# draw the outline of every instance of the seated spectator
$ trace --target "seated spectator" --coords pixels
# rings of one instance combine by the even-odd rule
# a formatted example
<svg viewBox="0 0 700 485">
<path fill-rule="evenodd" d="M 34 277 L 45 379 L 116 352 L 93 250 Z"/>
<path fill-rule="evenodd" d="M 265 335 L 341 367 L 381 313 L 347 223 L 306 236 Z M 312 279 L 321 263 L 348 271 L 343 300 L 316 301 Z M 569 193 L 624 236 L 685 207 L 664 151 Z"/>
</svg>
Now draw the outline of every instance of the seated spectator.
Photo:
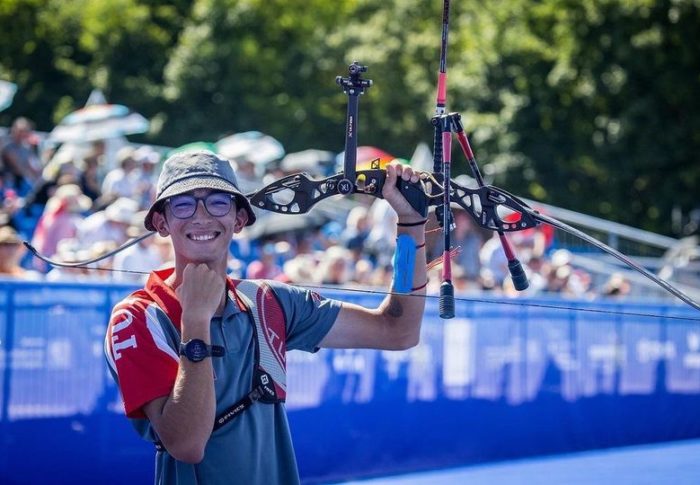
<svg viewBox="0 0 700 485">
<path fill-rule="evenodd" d="M 501 288 L 505 280 L 509 275 L 508 264 L 498 233 L 494 232 L 492 237 L 486 241 L 479 251 L 479 256 L 481 265 L 480 276 L 483 285 Z"/>
<path fill-rule="evenodd" d="M 318 265 L 317 276 L 318 282 L 322 284 L 338 285 L 342 285 L 346 283 L 350 280 L 350 272 L 348 266 L 350 259 L 350 255 L 349 251 L 341 246 L 336 245 L 330 247 L 324 252 Z"/>
<path fill-rule="evenodd" d="M 299 254 L 284 263 L 283 270 L 286 282 L 299 285 L 310 284 L 314 283 L 314 274 L 316 269 L 317 263 L 314 257 L 309 254 Z"/>
<path fill-rule="evenodd" d="M 454 261 L 462 268 L 463 272 L 462 277 L 466 280 L 476 283 L 478 281 L 481 269 L 481 262 L 479 256 L 479 252 L 484 241 L 480 230 L 469 214 L 462 210 L 454 210 L 453 213 L 455 223 L 455 227 L 452 238 L 452 246 L 461 248 Z M 465 285 L 469 286 L 465 281 Z"/>
<path fill-rule="evenodd" d="M 342 230 L 341 239 L 345 247 L 355 252 L 362 252 L 366 240 L 369 235 L 369 220 L 368 211 L 366 207 L 359 205 L 352 208 L 347 215 L 345 228 Z"/>
<path fill-rule="evenodd" d="M 89 264 L 87 268 L 87 276 L 90 281 L 113 281 L 117 273 L 113 270 L 114 255 Z M 95 259 L 115 250 L 119 245 L 113 241 L 106 240 L 93 243 L 86 249 L 86 259 Z"/>
<path fill-rule="evenodd" d="M 58 187 L 53 195 L 48 200 L 42 215 L 39 219 L 31 244 L 44 256 L 51 257 L 56 254 L 59 241 L 75 237 L 79 224 L 82 219 L 82 213 L 88 210 L 91 206 L 91 200 L 82 194 L 80 187 L 74 184 L 66 184 Z M 43 270 L 47 269 L 41 262 L 37 262 L 39 268 Z"/>
<path fill-rule="evenodd" d="M 25 280 L 38 280 L 42 279 L 41 273 L 23 268 L 20 264 L 20 262 L 26 251 L 21 239 L 13 228 L 8 226 L 2 226 L 0 229 L 0 278 L 15 278 Z"/>
<path fill-rule="evenodd" d="M 81 249 L 80 242 L 76 239 L 72 238 L 62 240 L 58 243 L 55 258 L 58 261 L 65 263 L 76 263 L 89 258 L 88 252 Z M 46 280 L 53 282 L 72 282 L 87 281 L 90 279 L 89 274 L 89 270 L 83 267 L 66 267 L 54 266 L 46 275 Z"/>
<path fill-rule="evenodd" d="M 95 213 L 89 216 L 80 223 L 78 227 L 78 238 L 84 246 L 88 246 L 99 241 L 112 241 L 119 245 L 127 240 L 127 230 L 133 219 L 138 209 L 138 203 L 132 199 L 121 197 L 107 206 L 104 210 Z"/>
<path fill-rule="evenodd" d="M 170 238 L 161 236 L 158 234 L 153 235 L 153 245 L 155 249 L 158 254 L 161 261 L 163 261 L 162 265 L 163 267 L 170 266 L 174 266 L 175 262 L 175 258 L 174 249 L 171 242 Z"/>
<path fill-rule="evenodd" d="M 82 170 L 79 176 L 79 183 L 84 194 L 94 201 L 98 200 L 101 196 L 102 193 L 98 175 L 100 163 L 100 157 L 94 154 L 90 154 L 83 159 L 83 165 Z"/>
<path fill-rule="evenodd" d="M 160 159 L 160 154 L 148 146 L 143 146 L 135 151 L 133 155 L 138 167 L 135 174 L 136 181 L 136 191 L 135 195 L 141 209 L 148 209 L 155 199 L 157 178 L 156 168 Z"/>
<path fill-rule="evenodd" d="M 274 243 L 267 243 L 262 247 L 260 257 L 249 264 L 246 271 L 246 278 L 251 279 L 274 279 L 283 274 L 282 268 L 277 261 L 278 256 Z"/>
<path fill-rule="evenodd" d="M 10 141 L 0 150 L 0 173 L 4 180 L 4 186 L 15 189 L 20 196 L 25 196 L 40 179 L 41 175 L 41 162 L 35 150 L 38 140 L 33 131 L 33 125 L 27 118 L 19 117 L 13 122 L 10 132 Z"/>
<path fill-rule="evenodd" d="M 617 298 L 624 297 L 630 293 L 631 286 L 628 280 L 620 273 L 613 273 L 603 287 L 601 293 L 602 296 L 613 298 Z"/>
<path fill-rule="evenodd" d="M 147 279 L 147 273 L 164 265 L 167 262 L 162 257 L 155 243 L 155 236 L 150 236 L 116 254 L 113 260 L 113 267 L 116 271 L 113 275 L 115 281 L 126 282 L 139 282 L 144 283 Z M 127 237 L 134 238 L 143 234 L 143 222 L 146 212 L 138 212 L 134 217 L 130 226 L 127 230 Z"/>
<path fill-rule="evenodd" d="M 368 216 L 371 229 L 366 241 L 366 248 L 371 257 L 373 262 L 378 266 L 384 266 L 391 263 L 393 256 L 395 246 L 396 234 L 396 224 L 398 220 L 396 213 L 385 199 L 375 199 L 370 207 Z"/>
<path fill-rule="evenodd" d="M 104 179 L 102 186 L 102 195 L 106 203 L 121 198 L 136 198 L 137 194 L 138 180 L 136 171 L 137 167 L 137 163 L 134 157 L 135 149 L 129 145 L 120 149 L 117 154 L 117 159 L 118 167 L 108 172 Z"/>
<path fill-rule="evenodd" d="M 12 188 L 5 187 L 3 184 L 2 178 L 0 178 L 0 225 L 7 225 L 24 205 L 24 199 L 18 196 L 16 191 Z"/>
</svg>

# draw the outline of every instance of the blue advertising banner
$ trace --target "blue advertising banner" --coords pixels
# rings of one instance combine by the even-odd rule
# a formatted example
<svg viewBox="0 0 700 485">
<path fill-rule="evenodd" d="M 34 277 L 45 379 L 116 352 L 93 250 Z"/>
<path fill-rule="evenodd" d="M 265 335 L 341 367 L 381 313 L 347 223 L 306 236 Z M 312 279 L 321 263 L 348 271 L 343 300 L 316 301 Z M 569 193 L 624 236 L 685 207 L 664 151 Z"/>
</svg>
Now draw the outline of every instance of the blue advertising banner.
<svg viewBox="0 0 700 485">
<path fill-rule="evenodd" d="M 314 354 L 291 352 L 288 356 L 288 410 L 302 477 L 308 484 L 521 457 L 650 442 L 700 437 L 700 326 L 692 309 L 670 303 L 565 301 L 567 309 L 551 308 L 562 300 L 534 299 L 502 300 L 480 295 L 457 301 L 457 318 L 444 321 L 437 316 L 437 300 L 429 299 L 419 346 L 404 352 L 364 350 L 323 350 Z M 132 289 L 126 286 L 19 283 L 0 282 L 0 483 L 147 483 L 153 478 L 153 447 L 139 439 L 124 416 L 119 393 L 105 365 L 102 348 L 106 324 L 112 305 Z M 327 295 L 369 306 L 377 306 L 381 296 L 329 291 Z"/>
</svg>

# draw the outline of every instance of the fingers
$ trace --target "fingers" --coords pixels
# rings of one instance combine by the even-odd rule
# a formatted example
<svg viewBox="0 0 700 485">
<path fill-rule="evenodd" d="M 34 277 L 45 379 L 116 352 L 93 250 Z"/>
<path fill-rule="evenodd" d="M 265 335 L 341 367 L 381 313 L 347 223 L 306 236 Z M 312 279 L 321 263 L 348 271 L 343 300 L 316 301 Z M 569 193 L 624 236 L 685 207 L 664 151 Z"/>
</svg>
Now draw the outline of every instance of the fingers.
<svg viewBox="0 0 700 485">
<path fill-rule="evenodd" d="M 386 166 L 387 176 L 392 181 L 396 178 L 400 177 L 401 179 L 415 183 L 419 181 L 421 176 L 419 172 L 414 171 L 412 167 L 398 163 L 392 162 Z"/>
</svg>

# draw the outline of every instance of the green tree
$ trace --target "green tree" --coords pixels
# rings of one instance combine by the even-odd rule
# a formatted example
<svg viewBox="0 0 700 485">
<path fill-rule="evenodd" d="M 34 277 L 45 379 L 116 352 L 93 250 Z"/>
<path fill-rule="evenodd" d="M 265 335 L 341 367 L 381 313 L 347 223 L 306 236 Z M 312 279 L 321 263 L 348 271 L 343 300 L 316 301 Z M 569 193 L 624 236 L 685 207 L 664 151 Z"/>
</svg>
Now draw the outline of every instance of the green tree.
<svg viewBox="0 0 700 485">
<path fill-rule="evenodd" d="M 327 121 L 338 116 L 328 106 L 328 99 L 336 98 L 338 90 L 333 81 L 338 71 L 336 62 L 325 55 L 325 39 L 344 21 L 351 1 L 328 2 L 320 0 L 267 0 L 199 0 L 166 69 L 165 95 L 170 104 L 163 138 L 174 144 L 200 139 L 213 140 L 232 132 L 260 130 L 280 139 L 289 151 L 315 146 L 323 149 L 336 144 L 329 139 L 343 137 Z"/>
<path fill-rule="evenodd" d="M 551 0 L 540 2 L 518 13 L 517 38 L 504 31 L 497 49 L 501 54 L 500 62 L 489 67 L 488 78 L 518 104 L 514 116 L 504 117 L 510 132 L 514 133 L 510 160 L 515 161 L 500 177 L 505 185 L 521 194 L 636 226 L 665 233 L 671 233 L 670 213 L 675 205 L 689 211 L 696 204 L 700 169 L 694 158 L 699 148 L 700 118 L 695 107 L 700 105 L 697 74 L 700 70 L 700 58 L 696 55 L 699 38 L 700 12 L 696 1 L 584 1 Z"/>
</svg>

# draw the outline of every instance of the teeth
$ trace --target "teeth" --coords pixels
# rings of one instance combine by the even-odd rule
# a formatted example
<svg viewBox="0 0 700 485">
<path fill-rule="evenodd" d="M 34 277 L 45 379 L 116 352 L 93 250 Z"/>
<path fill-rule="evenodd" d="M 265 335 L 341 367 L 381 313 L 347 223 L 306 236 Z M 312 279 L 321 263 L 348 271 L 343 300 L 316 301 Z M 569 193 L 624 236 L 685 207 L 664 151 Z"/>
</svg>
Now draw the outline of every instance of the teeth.
<svg viewBox="0 0 700 485">
<path fill-rule="evenodd" d="M 215 234 L 208 234 L 204 235 L 191 235 L 190 238 L 196 241 L 206 241 L 211 240 L 215 238 Z"/>
</svg>

